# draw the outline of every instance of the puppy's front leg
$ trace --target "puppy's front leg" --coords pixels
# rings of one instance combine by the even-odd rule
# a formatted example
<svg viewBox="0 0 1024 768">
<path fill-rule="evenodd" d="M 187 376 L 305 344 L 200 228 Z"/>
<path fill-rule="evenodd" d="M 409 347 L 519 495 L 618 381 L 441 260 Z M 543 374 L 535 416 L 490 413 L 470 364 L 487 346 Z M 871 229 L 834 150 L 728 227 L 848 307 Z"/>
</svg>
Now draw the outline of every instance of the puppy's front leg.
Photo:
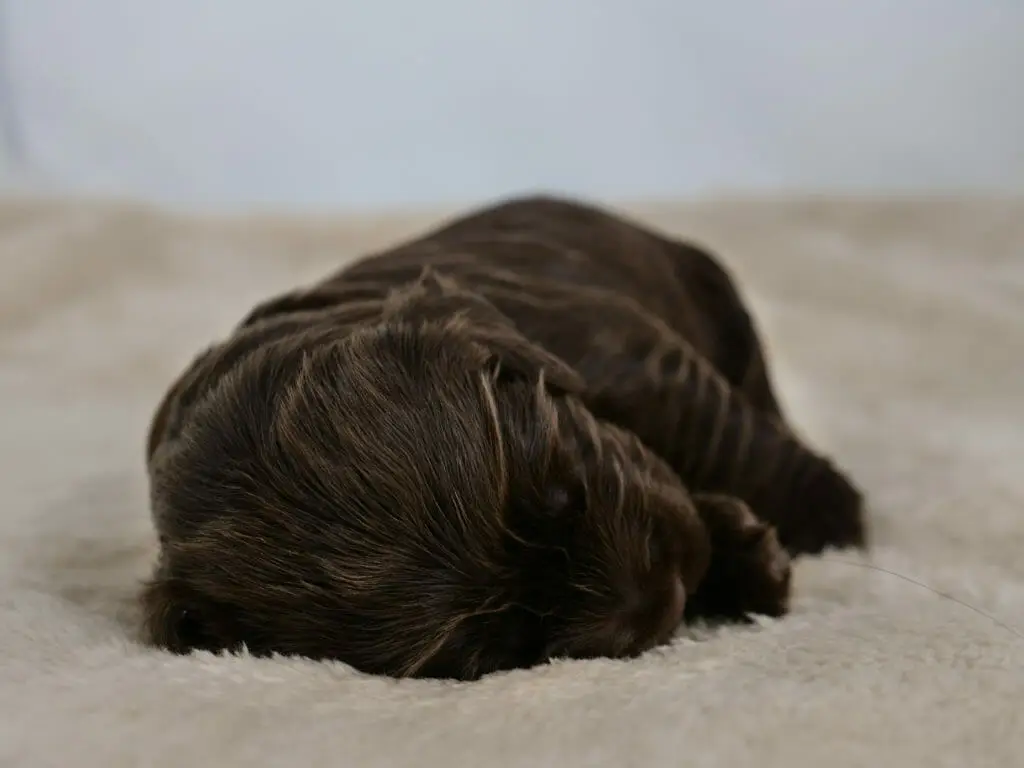
<svg viewBox="0 0 1024 768">
<path fill-rule="evenodd" d="M 867 534 L 861 493 L 830 460 L 812 450 L 775 417 L 751 407 L 711 365 L 683 340 L 670 334 L 658 335 L 637 320 L 621 323 L 630 333 L 629 344 L 640 363 L 607 354 L 588 371 L 588 406 L 601 417 L 627 427 L 664 458 L 693 492 L 723 494 L 746 501 L 760 519 L 772 525 L 789 554 L 819 553 L 827 547 L 866 547 Z"/>
<path fill-rule="evenodd" d="M 789 611 L 791 572 L 790 557 L 780 543 L 772 526 L 758 519 L 744 501 L 730 496 L 713 494 L 695 494 L 692 499 L 710 535 L 712 550 L 710 566 L 696 591 L 687 601 L 686 619 L 703 618 L 725 620 L 745 620 L 751 613 L 780 617 Z"/>
<path fill-rule="evenodd" d="M 866 547 L 867 529 L 861 492 L 830 460 L 803 443 L 777 416 L 753 407 L 695 347 L 642 308 L 611 293 L 595 296 L 563 289 L 526 300 L 521 292 L 496 293 L 502 310 L 515 318 L 523 333 L 569 364 L 585 381 L 584 402 L 596 417 L 631 431 L 670 465 L 692 492 L 724 494 L 747 501 L 759 518 L 775 527 L 781 541 L 791 555 L 818 553 L 829 547 Z"/>
</svg>

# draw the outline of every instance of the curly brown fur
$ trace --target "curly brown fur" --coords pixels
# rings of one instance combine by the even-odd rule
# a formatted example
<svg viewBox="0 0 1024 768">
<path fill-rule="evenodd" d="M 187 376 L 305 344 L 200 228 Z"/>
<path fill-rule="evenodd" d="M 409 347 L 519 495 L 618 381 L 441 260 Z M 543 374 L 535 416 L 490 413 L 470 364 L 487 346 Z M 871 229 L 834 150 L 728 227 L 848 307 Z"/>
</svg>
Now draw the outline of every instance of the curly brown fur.
<svg viewBox="0 0 1024 768">
<path fill-rule="evenodd" d="M 153 419 L 148 444 L 153 515 L 161 543 L 160 561 L 143 595 L 149 639 L 174 651 L 235 649 L 339 659 L 369 673 L 467 679 L 556 657 L 631 656 L 668 641 L 685 614 L 737 618 L 750 611 L 779 614 L 788 606 L 789 570 L 785 547 L 795 553 L 864 542 L 859 493 L 827 461 L 805 447 L 784 424 L 756 333 L 730 278 L 709 255 L 597 209 L 568 201 L 533 198 L 511 201 L 466 216 L 413 241 L 354 263 L 316 286 L 276 298 L 255 308 L 228 339 L 201 354 L 168 392 Z"/>
</svg>

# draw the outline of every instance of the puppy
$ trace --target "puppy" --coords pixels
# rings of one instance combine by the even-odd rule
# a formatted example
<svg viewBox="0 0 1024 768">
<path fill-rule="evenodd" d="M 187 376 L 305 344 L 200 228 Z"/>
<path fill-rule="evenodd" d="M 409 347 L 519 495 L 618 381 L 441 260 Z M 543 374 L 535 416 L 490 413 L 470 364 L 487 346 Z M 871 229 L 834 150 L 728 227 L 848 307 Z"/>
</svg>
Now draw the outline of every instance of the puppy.
<svg viewBox="0 0 1024 768">
<path fill-rule="evenodd" d="M 556 657 L 631 657 L 670 640 L 681 621 L 704 617 L 740 620 L 752 612 L 780 616 L 788 610 L 791 555 L 866 544 L 861 495 L 840 471 L 792 434 L 774 393 L 757 331 L 728 273 L 707 252 L 590 205 L 565 199 L 512 199 L 446 223 L 422 237 L 361 259 L 313 286 L 256 306 L 227 339 L 202 353 L 170 388 L 154 415 L 147 444 L 152 510 L 161 545 L 160 559 L 142 597 L 149 641 L 173 651 L 238 649 L 341 660 L 366 673 L 471 680 L 493 671 L 529 667 Z"/>
</svg>

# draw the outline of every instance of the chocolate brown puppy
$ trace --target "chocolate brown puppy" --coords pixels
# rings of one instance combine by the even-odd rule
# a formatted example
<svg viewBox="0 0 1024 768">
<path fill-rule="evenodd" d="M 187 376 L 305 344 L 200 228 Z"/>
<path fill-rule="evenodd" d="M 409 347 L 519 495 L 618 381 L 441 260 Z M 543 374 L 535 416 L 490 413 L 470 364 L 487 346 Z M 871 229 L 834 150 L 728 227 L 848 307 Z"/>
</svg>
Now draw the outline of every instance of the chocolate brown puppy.
<svg viewBox="0 0 1024 768">
<path fill-rule="evenodd" d="M 236 649 L 342 660 L 367 673 L 465 679 L 560 657 L 631 656 L 667 641 L 684 618 L 740 619 L 751 613 L 784 614 L 789 600 L 789 555 L 865 544 L 860 493 L 828 460 L 802 443 L 785 424 L 755 327 L 728 273 L 707 252 L 590 205 L 550 197 L 509 200 L 449 222 L 417 239 L 357 261 L 319 283 L 256 306 L 228 338 L 201 354 L 167 392 L 153 420 L 147 445 L 153 514 L 161 545 L 160 561 L 143 595 L 149 640 L 174 651 Z"/>
</svg>

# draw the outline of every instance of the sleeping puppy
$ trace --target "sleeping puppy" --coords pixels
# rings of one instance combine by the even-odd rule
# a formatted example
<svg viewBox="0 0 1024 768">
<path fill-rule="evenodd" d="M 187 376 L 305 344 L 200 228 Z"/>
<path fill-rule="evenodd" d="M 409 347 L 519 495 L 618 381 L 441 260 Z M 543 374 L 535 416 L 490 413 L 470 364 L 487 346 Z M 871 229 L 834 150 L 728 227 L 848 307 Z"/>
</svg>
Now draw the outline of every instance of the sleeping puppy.
<svg viewBox="0 0 1024 768">
<path fill-rule="evenodd" d="M 791 555 L 866 543 L 860 494 L 836 468 L 792 433 L 773 391 L 757 332 L 728 273 L 704 251 L 597 208 L 567 200 L 532 198 L 507 201 L 447 223 L 422 237 L 357 261 L 318 284 L 257 306 L 227 339 L 200 355 L 166 394 L 153 420 L 147 444 L 152 506 L 162 552 L 143 596 L 149 640 L 173 651 L 237 649 L 338 659 L 370 674 L 467 679 L 560 657 L 629 657 L 669 641 L 682 620 L 785 614 L 789 598 Z"/>
</svg>

